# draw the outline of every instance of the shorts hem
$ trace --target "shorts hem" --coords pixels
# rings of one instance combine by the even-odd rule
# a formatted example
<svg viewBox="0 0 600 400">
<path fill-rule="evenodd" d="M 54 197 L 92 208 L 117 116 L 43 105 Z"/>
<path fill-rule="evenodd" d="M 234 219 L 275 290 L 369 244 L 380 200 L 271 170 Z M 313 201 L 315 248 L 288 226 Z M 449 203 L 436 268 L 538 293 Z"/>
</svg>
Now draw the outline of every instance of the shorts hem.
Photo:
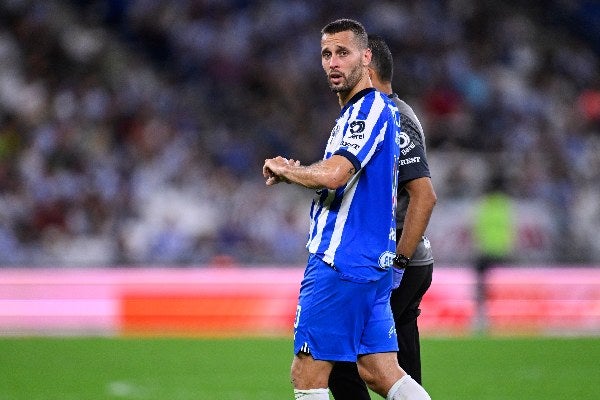
<svg viewBox="0 0 600 400">
<path fill-rule="evenodd" d="M 396 348 L 385 347 L 387 348 L 382 348 L 368 349 L 368 351 L 362 352 L 359 353 L 359 356 L 367 355 L 370 354 L 381 353 L 398 352 L 399 350 L 397 346 L 394 347 Z"/>
<path fill-rule="evenodd" d="M 331 355 L 327 355 L 310 353 L 311 356 L 316 360 L 322 361 L 341 362 L 355 362 L 357 361 L 357 357 L 353 356 Z"/>
</svg>

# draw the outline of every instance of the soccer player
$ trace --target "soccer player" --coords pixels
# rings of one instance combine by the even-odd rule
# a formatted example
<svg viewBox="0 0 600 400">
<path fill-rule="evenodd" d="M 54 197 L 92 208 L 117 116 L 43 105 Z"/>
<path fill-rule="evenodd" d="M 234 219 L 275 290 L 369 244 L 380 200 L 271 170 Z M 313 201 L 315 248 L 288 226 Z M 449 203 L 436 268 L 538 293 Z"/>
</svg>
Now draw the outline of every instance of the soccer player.
<svg viewBox="0 0 600 400">
<path fill-rule="evenodd" d="M 391 297 L 391 305 L 396 327 L 399 350 L 397 354 L 399 364 L 416 382 L 421 383 L 421 368 L 420 345 L 417 317 L 421 314 L 419 307 L 423 296 L 432 283 L 433 256 L 430 244 L 424 234 L 437 199 L 430 177 L 430 173 L 426 157 L 425 140 L 422 127 L 412 108 L 399 98 L 392 90 L 393 60 L 389 47 L 381 37 L 369 34 L 369 47 L 373 53 L 369 69 L 371 80 L 376 89 L 388 95 L 397 105 L 401 114 L 401 129 L 402 133 L 400 163 L 399 169 L 398 202 L 396 214 L 397 229 L 396 266 L 404 271 L 399 287 L 393 290 Z M 329 379 L 329 386 L 336 400 L 361 400 L 370 398 L 366 386 L 360 377 L 355 363 L 341 362 L 335 364 Z"/>
<path fill-rule="evenodd" d="M 328 400 L 328 376 L 336 360 L 356 362 L 361 377 L 373 391 L 388 399 L 431 399 L 426 391 L 399 367 L 396 357 L 397 345 L 395 329 L 389 301 L 393 279 L 392 266 L 396 241 L 395 207 L 400 136 L 400 115 L 393 101 L 372 87 L 368 68 L 371 58 L 367 34 L 361 23 L 341 18 L 325 26 L 321 32 L 321 61 L 331 90 L 337 94 L 341 112 L 327 142 L 323 159 L 307 166 L 280 156 L 265 160 L 263 174 L 269 186 L 282 182 L 294 183 L 316 191 L 310 211 L 311 222 L 307 246 L 309 257 L 301 285 L 294 327 L 294 357 L 291 368 L 291 377 L 296 400 Z"/>
</svg>

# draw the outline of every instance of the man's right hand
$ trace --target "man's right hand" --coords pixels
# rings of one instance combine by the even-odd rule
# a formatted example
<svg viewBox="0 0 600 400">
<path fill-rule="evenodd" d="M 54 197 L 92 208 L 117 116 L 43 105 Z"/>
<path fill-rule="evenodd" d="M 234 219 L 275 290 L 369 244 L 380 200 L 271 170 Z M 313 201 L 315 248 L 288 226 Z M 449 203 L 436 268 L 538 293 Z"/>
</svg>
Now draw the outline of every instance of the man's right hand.
<svg viewBox="0 0 600 400">
<path fill-rule="evenodd" d="M 296 166 L 300 165 L 299 161 L 278 156 L 278 157 L 270 159 L 265 160 L 265 163 L 263 167 L 263 175 L 266 179 L 266 184 L 269 186 L 274 185 L 281 182 L 292 183 L 284 176 L 285 168 L 291 165 Z"/>
</svg>

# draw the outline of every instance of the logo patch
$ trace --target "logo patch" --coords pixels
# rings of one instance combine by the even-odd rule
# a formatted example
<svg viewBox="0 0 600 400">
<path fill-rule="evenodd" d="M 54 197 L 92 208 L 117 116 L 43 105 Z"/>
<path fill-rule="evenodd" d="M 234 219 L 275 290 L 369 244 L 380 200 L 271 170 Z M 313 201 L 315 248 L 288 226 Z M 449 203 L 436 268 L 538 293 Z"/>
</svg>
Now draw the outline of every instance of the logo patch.
<svg viewBox="0 0 600 400">
<path fill-rule="evenodd" d="M 379 263 L 379 267 L 383 269 L 386 269 L 393 265 L 393 260 L 395 256 L 395 253 L 388 251 L 386 251 L 380 255 L 378 262 Z"/>
<path fill-rule="evenodd" d="M 357 150 L 360 148 L 360 145 L 358 144 L 345 141 L 342 141 L 341 146 L 344 147 L 349 147 L 353 148 Z"/>
<path fill-rule="evenodd" d="M 411 140 L 409 136 L 406 132 L 400 132 L 399 137 L 399 147 L 402 149 L 406 148 L 409 144 L 410 144 Z"/>
<path fill-rule="evenodd" d="M 365 128 L 365 122 L 363 121 L 352 121 L 354 122 L 350 123 L 350 127 L 349 129 L 350 133 L 355 134 L 362 132 Z"/>
<path fill-rule="evenodd" d="M 416 146 L 417 145 L 413 142 L 410 142 L 406 147 L 401 149 L 401 154 L 404 156 L 414 149 Z"/>
<path fill-rule="evenodd" d="M 405 159 L 401 159 L 400 161 L 400 165 L 406 165 L 420 162 L 420 158 L 418 155 L 417 157 L 413 157 Z"/>
<path fill-rule="evenodd" d="M 423 235 L 424 244 L 425 248 L 429 249 L 431 248 L 431 244 L 428 238 L 424 236 Z"/>
</svg>

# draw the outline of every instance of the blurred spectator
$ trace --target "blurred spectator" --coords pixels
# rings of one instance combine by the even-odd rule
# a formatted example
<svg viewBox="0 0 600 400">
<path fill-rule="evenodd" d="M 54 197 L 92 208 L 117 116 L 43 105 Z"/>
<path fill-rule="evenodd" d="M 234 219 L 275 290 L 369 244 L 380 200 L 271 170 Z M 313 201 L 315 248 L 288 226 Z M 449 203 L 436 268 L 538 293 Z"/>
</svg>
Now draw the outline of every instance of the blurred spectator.
<svg viewBox="0 0 600 400">
<path fill-rule="evenodd" d="M 476 331 L 483 332 L 487 329 L 487 322 L 485 319 L 488 312 L 485 310 L 487 295 L 487 274 L 494 265 L 498 266 L 510 262 L 514 255 L 515 243 L 517 239 L 517 233 L 515 227 L 515 215 L 513 202 L 506 189 L 506 184 L 502 176 L 497 172 L 492 178 L 486 191 L 477 203 L 473 227 L 473 233 L 476 250 L 476 257 L 475 266 L 477 282 L 475 303 L 477 308 L 474 322 Z"/>
<path fill-rule="evenodd" d="M 305 251 L 289 245 L 305 234 L 308 222 L 305 192 L 264 193 L 260 169 L 263 159 L 277 153 L 307 162 L 320 158 L 331 117 L 340 111 L 324 90 L 314 90 L 308 106 L 302 97 L 306 87 L 324 85 L 319 64 L 314 64 L 314 37 L 325 22 L 339 16 L 363 19 L 369 31 L 383 35 L 399 59 L 394 73 L 405 85 L 396 89 L 413 105 L 428 132 L 430 161 L 441 206 L 458 198 L 474 203 L 496 166 L 490 161 L 501 157 L 513 199 L 537 202 L 554 210 L 558 245 L 566 234 L 574 251 L 559 253 L 569 261 L 600 260 L 600 246 L 593 233 L 600 217 L 597 195 L 600 179 L 600 126 L 597 107 L 600 60 L 593 46 L 570 33 L 556 12 L 564 2 L 498 3 L 467 0 L 394 2 L 385 0 L 312 3 L 306 0 L 253 2 L 241 0 L 213 1 L 90 0 L 44 1 L 19 0 L 0 3 L 0 265 L 132 265 L 153 263 L 198 264 L 226 258 L 229 262 L 304 264 Z M 279 44 L 292 41 L 293 47 L 283 49 Z"/>
</svg>

